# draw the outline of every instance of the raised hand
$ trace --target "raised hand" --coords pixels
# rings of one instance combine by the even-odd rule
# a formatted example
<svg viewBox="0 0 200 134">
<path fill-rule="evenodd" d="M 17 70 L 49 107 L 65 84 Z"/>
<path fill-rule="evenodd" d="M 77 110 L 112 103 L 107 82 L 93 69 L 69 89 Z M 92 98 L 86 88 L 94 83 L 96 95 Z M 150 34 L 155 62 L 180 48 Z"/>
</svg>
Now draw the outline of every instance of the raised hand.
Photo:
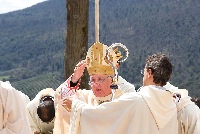
<svg viewBox="0 0 200 134">
<path fill-rule="evenodd" d="M 86 66 L 87 65 L 86 60 L 83 60 L 79 62 L 76 66 L 74 70 L 74 73 L 71 79 L 72 82 L 75 83 L 80 79 L 83 74 L 84 70 Z"/>
</svg>

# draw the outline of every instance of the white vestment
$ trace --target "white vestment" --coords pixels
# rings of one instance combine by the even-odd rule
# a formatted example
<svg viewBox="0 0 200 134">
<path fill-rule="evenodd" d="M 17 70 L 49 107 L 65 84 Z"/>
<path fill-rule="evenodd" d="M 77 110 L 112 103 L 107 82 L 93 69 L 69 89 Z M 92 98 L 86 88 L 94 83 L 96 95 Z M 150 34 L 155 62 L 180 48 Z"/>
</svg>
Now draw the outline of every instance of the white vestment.
<svg viewBox="0 0 200 134">
<path fill-rule="evenodd" d="M 173 98 L 171 92 L 165 90 L 165 88 L 151 85 L 150 86 L 146 86 L 140 89 L 140 92 L 136 93 L 127 93 L 123 95 L 118 99 L 114 100 L 111 102 L 106 102 L 98 106 L 94 106 L 88 105 L 80 100 L 76 99 L 72 102 L 72 108 L 70 118 L 70 134 L 178 134 L 177 113 L 176 104 L 174 103 Z"/>
<path fill-rule="evenodd" d="M 135 86 L 132 84 L 128 82 L 120 76 L 118 78 L 118 83 L 117 83 L 120 89 L 125 93 L 132 92 L 137 92 L 135 90 Z"/>
<path fill-rule="evenodd" d="M 179 134 L 200 134 L 200 110 L 198 106 L 196 105 L 195 104 L 195 103 L 190 100 L 190 97 L 184 97 L 186 98 L 181 98 L 179 102 L 177 104 L 178 115 L 179 129 Z"/>
<path fill-rule="evenodd" d="M 178 94 L 182 95 L 181 96 L 180 101 L 179 98 L 177 102 L 177 107 L 178 115 L 177 113 L 178 121 L 178 134 L 200 134 L 200 110 L 196 104 L 195 106 L 195 103 L 191 101 L 191 99 L 188 95 L 188 91 L 185 89 L 177 89 L 179 88 L 172 85 L 169 83 L 167 83 L 165 87 L 169 89 L 172 92 Z"/>
<path fill-rule="evenodd" d="M 62 85 L 57 89 L 56 98 L 55 96 L 56 110 L 56 117 L 54 125 L 54 129 L 53 133 L 56 134 L 68 134 L 69 128 L 70 113 L 62 106 L 61 101 L 62 101 L 61 99 L 60 92 Z M 88 90 L 82 89 L 84 90 L 77 90 L 76 94 L 77 98 L 92 106 L 96 106 L 104 102 L 109 101 L 110 101 L 112 95 L 109 95 L 105 97 L 95 97 L 92 91 L 93 90 Z M 116 90 L 114 97 L 114 99 L 118 98 L 123 94 L 129 92 L 135 92 L 135 88 L 133 84 L 131 84 L 124 79 L 120 76 L 119 75 L 118 85 L 119 89 Z"/>
<path fill-rule="evenodd" d="M 45 96 L 50 96 L 54 97 L 55 91 L 51 88 L 46 88 L 48 89 L 44 89 L 39 92 L 33 100 L 28 103 L 27 108 L 27 112 L 29 119 L 29 125 L 32 131 L 32 133 L 37 132 L 45 132 L 52 131 L 54 126 L 54 120 L 50 121 L 52 122 L 47 123 L 42 121 L 39 117 L 37 113 L 37 109 L 39 105 L 40 99 Z"/>
<path fill-rule="evenodd" d="M 31 134 L 31 131 L 28 125 L 28 118 L 26 114 L 26 106 L 29 101 L 30 101 L 28 97 L 26 95 L 12 87 L 10 83 L 8 82 L 4 82 L 0 81 L 0 134 Z"/>
</svg>

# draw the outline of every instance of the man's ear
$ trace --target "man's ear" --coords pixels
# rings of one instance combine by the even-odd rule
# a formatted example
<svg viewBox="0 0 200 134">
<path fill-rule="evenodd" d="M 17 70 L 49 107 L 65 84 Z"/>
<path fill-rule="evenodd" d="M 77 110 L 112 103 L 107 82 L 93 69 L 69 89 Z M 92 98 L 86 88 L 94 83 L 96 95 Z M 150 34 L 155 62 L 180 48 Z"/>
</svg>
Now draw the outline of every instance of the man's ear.
<svg viewBox="0 0 200 134">
<path fill-rule="evenodd" d="M 153 70 L 149 69 L 147 70 L 148 74 L 147 73 L 148 78 L 152 76 L 152 71 Z"/>
</svg>

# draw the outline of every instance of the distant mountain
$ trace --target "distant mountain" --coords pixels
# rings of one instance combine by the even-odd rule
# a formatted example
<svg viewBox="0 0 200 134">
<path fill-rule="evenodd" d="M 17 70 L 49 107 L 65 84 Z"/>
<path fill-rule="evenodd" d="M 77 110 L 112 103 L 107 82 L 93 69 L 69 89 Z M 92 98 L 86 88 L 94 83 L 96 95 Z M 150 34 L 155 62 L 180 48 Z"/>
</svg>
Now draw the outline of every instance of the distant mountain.
<svg viewBox="0 0 200 134">
<path fill-rule="evenodd" d="M 18 11 L 0 15 L 0 55 L 1 53 L 0 62 L 0 75 L 3 80 L 9 79 L 13 83 L 16 88 L 21 87 L 18 82 L 22 83 L 25 79 L 31 79 L 40 75 L 47 75 L 50 73 L 55 73 L 57 77 L 57 84 L 52 86 L 52 83 L 40 82 L 44 85 L 48 85 L 51 87 L 56 88 L 63 81 L 63 75 L 60 75 L 64 72 L 63 65 L 65 42 L 66 16 L 66 4 L 64 0 L 49 0 L 51 1 L 46 1 L 23 10 Z M 35 89 L 35 87 L 39 87 L 35 91 L 34 95 L 40 90 L 45 87 L 40 84 L 41 86 L 30 87 L 31 83 L 27 83 L 27 81 L 25 81 L 26 86 L 28 90 Z M 46 77 L 49 79 L 53 79 L 52 77 Z M 56 73 L 59 72 L 60 74 Z"/>
<path fill-rule="evenodd" d="M 193 1 L 185 0 L 178 1 L 170 0 L 166 1 L 160 0 L 122 0 L 124 1 L 116 0 L 105 0 L 101 2 L 101 21 L 102 19 L 101 28 L 102 34 L 101 38 L 104 43 L 110 44 L 114 42 L 120 42 L 125 44 L 129 48 L 130 52 L 130 57 L 126 63 L 122 64 L 123 68 L 121 68 L 121 72 L 127 80 L 136 83 L 141 82 L 142 78 L 138 76 L 140 71 L 144 66 L 143 64 L 145 59 L 148 55 L 153 53 L 162 52 L 169 56 L 172 61 L 174 65 L 174 74 L 172 78 L 171 83 L 180 88 L 184 88 L 188 89 L 191 96 L 200 96 L 200 68 L 198 67 L 200 64 L 200 44 L 200 13 L 199 15 L 200 7 L 200 0 L 191 0 Z"/>
<path fill-rule="evenodd" d="M 144 66 L 145 58 L 150 54 L 162 52 L 169 56 L 174 66 L 174 74 L 170 82 L 178 87 L 188 89 L 191 96 L 200 97 L 200 57 L 200 8 L 200 0 L 185 0 L 179 1 L 169 0 L 167 1 L 159 0 L 104 0 L 100 2 L 100 41 L 105 44 L 110 45 L 116 42 L 120 42 L 127 46 L 130 52 L 130 56 L 126 62 L 122 63 L 121 67 L 119 71 L 121 75 L 129 81 L 133 83 L 138 87 L 142 84 L 142 76 L 140 76 L 140 71 Z M 40 90 L 48 86 L 55 88 L 64 80 L 63 75 L 65 40 L 66 18 L 66 0 L 49 0 L 26 9 L 18 11 L 0 15 L 0 63 L 0 79 L 9 80 L 13 83 L 15 87 L 24 91 L 32 97 Z M 89 39 L 89 47 L 94 41 L 94 1 L 90 0 Z M 36 85 L 36 79 L 40 79 L 41 83 Z M 34 89 L 35 93 L 31 94 L 26 91 L 31 91 Z M 46 78 L 50 81 L 42 81 Z M 52 81 L 57 81 L 52 85 Z M 23 88 L 19 85 L 24 85 Z M 34 84 L 37 89 L 34 88 Z"/>
<path fill-rule="evenodd" d="M 1 55 L 0 63 L 4 62 L 4 65 L 0 67 L 1 71 L 19 68 L 23 68 L 23 67 L 32 69 L 33 68 L 38 67 L 38 65 L 42 63 L 44 68 L 40 68 L 43 70 L 49 70 L 48 67 L 50 65 L 55 64 L 56 61 L 51 59 L 56 59 L 59 55 L 63 55 L 65 33 L 66 21 L 66 15 L 65 2 L 62 0 L 53 0 L 47 1 L 42 3 L 23 10 L 1 15 L 0 16 L 0 30 L 1 30 L 0 34 L 1 38 L 0 42 L 1 50 L 0 49 Z M 51 62 L 47 61 L 50 60 Z"/>
</svg>

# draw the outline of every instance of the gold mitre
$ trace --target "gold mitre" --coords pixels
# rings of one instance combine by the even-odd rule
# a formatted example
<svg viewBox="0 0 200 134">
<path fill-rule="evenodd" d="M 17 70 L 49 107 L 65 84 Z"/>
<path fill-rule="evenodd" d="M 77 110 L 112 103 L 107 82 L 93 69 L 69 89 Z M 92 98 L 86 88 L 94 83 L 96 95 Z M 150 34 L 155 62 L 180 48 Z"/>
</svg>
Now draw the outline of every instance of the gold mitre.
<svg viewBox="0 0 200 134">
<path fill-rule="evenodd" d="M 100 74 L 108 75 L 113 76 L 114 74 L 114 70 L 112 66 L 110 65 L 112 64 L 115 68 L 117 64 L 117 62 L 121 57 L 122 59 L 121 53 L 118 52 L 118 49 L 112 50 L 114 49 L 109 49 L 108 51 L 108 55 L 107 57 L 109 57 L 108 59 L 106 58 L 106 53 L 108 48 L 108 46 L 103 44 L 99 42 L 96 42 L 90 47 L 87 53 L 86 60 L 87 58 L 87 68 L 89 75 Z M 110 63 L 111 61 L 111 64 Z"/>
</svg>

